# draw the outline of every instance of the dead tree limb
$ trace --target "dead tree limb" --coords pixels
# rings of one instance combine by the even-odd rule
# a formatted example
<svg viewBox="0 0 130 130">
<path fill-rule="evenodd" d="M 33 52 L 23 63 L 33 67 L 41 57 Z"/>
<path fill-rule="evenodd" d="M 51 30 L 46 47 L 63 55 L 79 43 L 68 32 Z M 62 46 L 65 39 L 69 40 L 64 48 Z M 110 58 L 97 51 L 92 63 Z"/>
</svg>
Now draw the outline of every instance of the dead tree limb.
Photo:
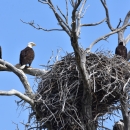
<svg viewBox="0 0 130 130">
<path fill-rule="evenodd" d="M 123 41 L 124 45 L 126 46 L 126 45 L 129 41 L 130 39 L 130 35 L 129 37 L 130 33 L 126 38 L 125 40 L 124 35 L 125 29 L 128 29 L 126 28 L 125 28 L 119 32 L 118 33 L 118 43 L 122 41 Z M 129 11 L 126 16 L 123 23 L 122 27 L 128 24 L 130 19 L 130 11 Z"/>
<path fill-rule="evenodd" d="M 130 119 L 129 110 L 127 102 L 127 99 L 125 98 L 127 98 L 125 94 L 124 97 L 122 95 L 120 99 L 121 105 L 121 109 L 123 117 L 124 125 L 124 130 L 130 130 Z"/>
<path fill-rule="evenodd" d="M 106 20 L 107 24 L 111 31 L 112 31 L 116 30 L 111 26 L 109 14 L 108 8 L 106 2 L 106 0 L 100 0 L 105 9 L 106 15 Z"/>
<path fill-rule="evenodd" d="M 117 26 L 118 29 L 122 21 L 121 19 L 121 17 Z"/>
<path fill-rule="evenodd" d="M 68 13 L 69 15 L 68 10 L 68 0 L 64 0 L 66 1 L 66 22 L 68 25 Z"/>
<path fill-rule="evenodd" d="M 105 40 L 106 39 L 111 35 L 119 32 L 128 26 L 130 26 L 130 23 L 127 23 L 127 24 L 119 28 L 118 28 L 115 30 L 103 36 L 102 36 L 96 40 L 92 43 L 90 44 L 89 49 L 91 50 L 94 45 L 98 42 L 102 40 Z"/>
<path fill-rule="evenodd" d="M 3 96 L 10 96 L 14 95 L 25 101 L 31 105 L 33 108 L 34 103 L 33 99 L 32 99 L 20 92 L 14 89 L 13 89 L 9 91 L 4 91 L 0 90 L 0 95 Z"/>
<path fill-rule="evenodd" d="M 55 29 L 57 28 L 51 29 L 46 29 L 37 24 L 36 26 L 34 22 L 35 21 L 30 22 L 26 22 L 22 20 L 21 19 L 22 22 L 29 25 L 38 30 L 41 30 L 49 32 L 52 31 L 65 31 L 62 29 Z"/>
<path fill-rule="evenodd" d="M 24 67 L 26 68 L 22 69 L 23 72 L 29 75 L 35 76 L 39 76 L 44 75 L 47 71 L 43 69 L 32 68 L 30 67 L 28 68 Z M 0 64 L 0 71 L 5 71 L 12 72 L 12 70 L 3 65 Z M 19 64 L 15 64 L 17 65 L 13 65 L 18 69 L 20 69 L 20 65 Z"/>
<path fill-rule="evenodd" d="M 100 24 L 104 22 L 105 20 L 106 22 L 106 18 L 101 21 L 96 23 L 85 24 L 81 24 L 82 28 L 84 26 L 95 26 Z"/>
<path fill-rule="evenodd" d="M 111 31 L 115 31 L 119 26 L 121 22 L 121 18 L 119 23 L 117 27 L 117 28 L 114 29 L 111 25 L 110 21 L 109 12 L 107 7 L 106 0 L 100 0 L 105 9 L 106 13 L 107 20 L 106 21 L 108 26 Z M 124 35 L 123 37 L 124 33 L 124 32 L 127 26 L 126 27 L 119 31 L 118 34 L 118 42 L 119 44 L 122 40 L 124 42 L 124 46 L 125 45 L 129 42 L 130 38 L 128 35 L 126 39 L 124 39 Z M 129 24 L 128 21 L 129 23 L 130 15 L 130 11 L 129 11 L 126 16 L 123 23 L 122 27 Z"/>
<path fill-rule="evenodd" d="M 53 12 L 55 16 L 58 21 L 59 24 L 66 33 L 70 36 L 71 36 L 71 32 L 70 34 L 71 31 L 71 28 L 69 26 L 66 22 L 67 21 L 64 21 L 60 15 L 59 15 L 54 6 L 51 0 L 46 1 L 46 0 L 44 2 L 41 0 L 37 0 L 40 2 L 44 4 L 48 4 L 48 5 L 51 9 Z"/>
<path fill-rule="evenodd" d="M 18 69 L 14 66 L 8 62 L 1 59 L 0 60 L 0 65 L 1 63 L 4 67 L 5 66 L 18 76 L 25 89 L 26 93 L 31 96 L 32 96 L 33 92 L 30 86 L 26 76 L 23 71 Z"/>
<path fill-rule="evenodd" d="M 81 112 L 83 119 L 82 117 L 82 121 L 83 129 L 86 130 L 91 130 L 95 129 L 95 126 L 92 121 L 92 107 L 91 109 L 92 104 L 92 100 L 91 89 L 89 81 L 90 78 L 89 77 L 88 71 L 87 71 L 85 66 L 86 60 L 86 51 L 85 51 L 79 47 L 78 43 L 78 39 L 80 32 L 79 34 L 80 30 L 80 24 L 79 24 L 81 17 L 81 12 L 86 2 L 86 0 L 81 1 L 77 1 L 77 4 L 75 1 L 75 5 L 74 8 L 72 12 L 72 29 L 71 40 L 71 44 L 73 48 L 75 53 L 75 57 L 77 64 L 78 68 L 82 78 L 83 78 L 83 89 L 82 104 L 82 108 Z M 82 5 L 79 12 L 77 12 L 77 10 L 81 3 L 82 3 Z M 87 119 L 87 124 L 86 122 Z M 77 24 L 76 22 L 77 20 Z"/>
<path fill-rule="evenodd" d="M 130 117 L 129 112 L 130 108 L 129 104 L 130 100 L 129 102 L 130 98 L 129 94 L 130 90 L 130 87 L 129 89 L 130 85 L 130 77 L 125 84 L 124 83 L 123 90 L 124 94 L 120 96 L 121 109 L 124 123 L 124 130 L 130 130 Z"/>
</svg>

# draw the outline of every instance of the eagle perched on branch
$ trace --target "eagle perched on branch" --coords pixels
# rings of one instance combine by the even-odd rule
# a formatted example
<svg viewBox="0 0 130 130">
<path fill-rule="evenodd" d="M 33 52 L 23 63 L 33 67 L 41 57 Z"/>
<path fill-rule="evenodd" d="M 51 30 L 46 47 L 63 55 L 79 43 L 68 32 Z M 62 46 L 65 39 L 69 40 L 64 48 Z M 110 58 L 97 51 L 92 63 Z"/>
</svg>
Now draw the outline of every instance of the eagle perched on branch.
<svg viewBox="0 0 130 130">
<path fill-rule="evenodd" d="M 20 53 L 20 57 L 19 61 L 21 66 L 20 69 L 24 69 L 27 64 L 30 66 L 28 67 L 30 67 L 35 55 L 34 50 L 31 48 L 34 46 L 36 46 L 36 44 L 32 42 L 29 42 L 26 48 L 21 51 Z"/>
<path fill-rule="evenodd" d="M 127 49 L 123 44 L 123 42 L 120 42 L 116 48 L 115 53 L 116 55 L 120 55 L 121 56 L 125 59 L 127 59 Z"/>
</svg>

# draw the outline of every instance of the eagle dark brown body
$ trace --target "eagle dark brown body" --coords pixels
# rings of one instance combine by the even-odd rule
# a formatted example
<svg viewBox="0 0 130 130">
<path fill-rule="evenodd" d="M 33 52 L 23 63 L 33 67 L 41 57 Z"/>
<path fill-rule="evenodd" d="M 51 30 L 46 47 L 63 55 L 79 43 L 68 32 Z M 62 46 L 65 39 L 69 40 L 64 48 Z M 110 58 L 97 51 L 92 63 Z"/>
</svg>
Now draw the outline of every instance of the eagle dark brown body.
<svg viewBox="0 0 130 130">
<path fill-rule="evenodd" d="M 127 59 L 127 49 L 123 44 L 123 42 L 120 42 L 118 46 L 116 47 L 115 54 L 118 55 L 122 56 L 124 59 Z"/>
<path fill-rule="evenodd" d="M 27 47 L 21 51 L 20 56 L 20 62 L 21 66 L 24 65 L 25 65 L 29 64 L 29 68 L 30 67 L 33 60 L 35 56 L 33 49 L 29 47 Z"/>
<path fill-rule="evenodd" d="M 0 59 L 2 59 L 2 49 L 0 45 Z"/>
</svg>

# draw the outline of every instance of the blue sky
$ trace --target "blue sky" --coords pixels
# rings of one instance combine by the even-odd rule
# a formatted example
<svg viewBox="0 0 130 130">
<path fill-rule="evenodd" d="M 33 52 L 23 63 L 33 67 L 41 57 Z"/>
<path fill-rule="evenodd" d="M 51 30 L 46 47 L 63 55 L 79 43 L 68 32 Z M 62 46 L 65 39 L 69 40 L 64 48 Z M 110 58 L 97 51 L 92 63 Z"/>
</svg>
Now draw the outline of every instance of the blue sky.
<svg viewBox="0 0 130 130">
<path fill-rule="evenodd" d="M 58 49 L 62 48 L 63 50 L 62 57 L 65 53 L 63 52 L 72 52 L 73 50 L 70 44 L 70 39 L 65 32 L 58 31 L 48 32 L 40 31 L 33 28 L 32 27 L 21 22 L 20 19 L 27 22 L 34 20 L 35 23 L 38 24 L 44 28 L 48 29 L 55 28 L 61 28 L 57 24 L 57 22 L 52 12 L 48 6 L 40 3 L 36 0 L 16 0 L 6 1 L 8 0 L 3 1 L 1 0 L 0 3 L 1 7 L 0 8 L 0 45 L 2 46 L 3 54 L 3 59 L 15 65 L 19 62 L 19 57 L 20 51 L 26 47 L 27 43 L 31 41 L 35 42 L 37 46 L 33 48 L 36 54 L 36 55 L 31 67 L 42 69 L 41 64 L 47 64 L 49 59 L 52 54 L 52 51 L 54 51 L 54 55 L 56 55 Z M 14 96 L 10 97 L 0 96 L 0 122 L 1 130 L 14 130 L 16 127 L 12 122 L 18 123 L 21 129 L 24 127 L 18 122 L 22 121 L 26 122 L 28 115 L 28 111 L 21 111 L 21 109 L 17 109 L 17 105 L 14 100 L 20 100 Z M 109 10 L 111 23 L 114 28 L 117 26 L 120 18 L 123 20 L 130 9 L 130 0 L 108 0 L 107 2 Z M 81 30 L 81 35 L 79 40 L 81 45 L 85 48 L 87 47 L 95 40 L 99 37 L 106 34 L 110 32 L 109 28 L 107 26 L 105 21 L 102 25 L 91 27 L 83 27 Z M 82 19 L 82 23 L 93 23 L 98 22 L 105 18 L 105 10 L 101 4 L 100 0 L 88 0 L 86 6 L 90 5 L 85 14 L 84 18 Z M 1 84 L 0 86 L 0 90 L 5 90 L 7 91 L 11 89 L 15 89 L 24 92 L 24 89 L 20 81 L 16 75 L 10 72 L 0 72 L 0 80 Z M 105 50 L 111 50 L 114 54 L 115 48 L 117 45 L 117 34 L 109 37 L 108 42 L 104 41 L 101 41 L 92 48 L 93 53 L 97 48 L 101 48 Z M 65 4 L 64 0 L 55 0 L 55 5 L 58 5 L 65 14 Z M 28 79 L 31 86 L 33 86 L 35 82 L 34 81 L 34 77 L 28 75 Z M 130 28 L 129 26 L 125 32 L 125 38 L 130 32 Z M 69 13 L 69 22 L 71 25 L 71 13 Z M 113 124 L 110 122 L 106 124 L 111 128 Z M 129 51 L 130 46 L 130 43 L 126 44 Z M 69 8 L 70 12 L 71 10 L 70 6 Z"/>
</svg>

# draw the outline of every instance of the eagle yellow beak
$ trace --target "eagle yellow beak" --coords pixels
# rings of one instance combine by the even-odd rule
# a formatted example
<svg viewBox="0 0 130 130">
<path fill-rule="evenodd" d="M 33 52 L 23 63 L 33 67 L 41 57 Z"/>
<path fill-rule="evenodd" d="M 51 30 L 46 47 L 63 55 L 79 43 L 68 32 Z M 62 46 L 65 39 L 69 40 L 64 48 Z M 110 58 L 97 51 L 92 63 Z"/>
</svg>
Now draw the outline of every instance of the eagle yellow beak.
<svg viewBox="0 0 130 130">
<path fill-rule="evenodd" d="M 36 46 L 36 44 L 34 43 L 32 43 L 32 46 Z"/>
</svg>

